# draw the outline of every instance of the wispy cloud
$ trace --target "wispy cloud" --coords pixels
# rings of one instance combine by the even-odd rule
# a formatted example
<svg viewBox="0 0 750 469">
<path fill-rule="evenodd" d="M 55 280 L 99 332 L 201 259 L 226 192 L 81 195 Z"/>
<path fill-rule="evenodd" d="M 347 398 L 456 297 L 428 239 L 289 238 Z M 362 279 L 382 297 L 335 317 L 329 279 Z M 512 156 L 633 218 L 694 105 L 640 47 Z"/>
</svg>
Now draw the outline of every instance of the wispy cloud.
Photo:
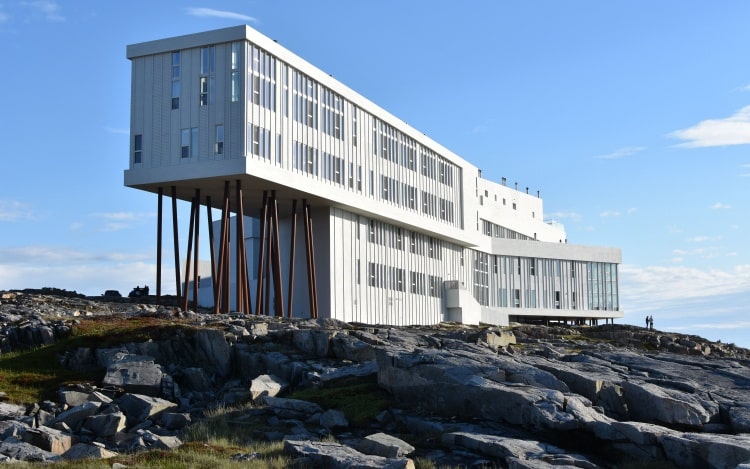
<svg viewBox="0 0 750 469">
<path fill-rule="evenodd" d="M 730 209 L 731 207 L 731 205 L 720 202 L 717 202 L 711 206 L 711 209 L 716 209 L 714 210 L 723 209 Z"/>
<path fill-rule="evenodd" d="M 750 144 L 750 106 L 746 106 L 738 111 L 733 115 L 729 117 L 721 119 L 710 119 L 702 121 L 695 125 L 686 129 L 678 130 L 667 135 L 670 137 L 685 141 L 677 145 L 678 147 L 693 148 L 737 145 L 746 144 Z"/>
<path fill-rule="evenodd" d="M 626 147 L 618 149 L 613 152 L 607 154 L 599 155 L 594 156 L 593 158 L 600 159 L 617 159 L 631 156 L 643 151 L 647 148 L 646 147 L 636 146 Z"/>
<path fill-rule="evenodd" d="M 621 212 L 617 211 L 605 211 L 600 213 L 600 217 L 606 218 L 615 217 L 613 218 L 619 217 L 621 216 Z"/>
<path fill-rule="evenodd" d="M 32 206 L 29 204 L 15 200 L 4 200 L 0 199 L 0 222 L 13 222 L 21 220 L 33 220 L 37 218 L 32 211 Z"/>
<path fill-rule="evenodd" d="M 580 222 L 583 218 L 581 214 L 574 212 L 555 212 L 547 214 L 546 219 L 551 220 L 570 220 L 574 222 Z"/>
<path fill-rule="evenodd" d="M 48 0 L 37 0 L 33 1 L 25 1 L 20 4 L 29 7 L 33 10 L 33 16 L 40 17 L 45 20 L 51 22 L 63 22 L 67 20 L 61 13 L 61 7 L 56 2 Z"/>
<path fill-rule="evenodd" d="M 109 133 L 116 134 L 126 134 L 126 135 L 130 133 L 129 129 L 125 128 L 121 128 L 105 127 L 105 131 Z"/>
<path fill-rule="evenodd" d="M 91 216 L 105 220 L 105 222 L 101 229 L 103 231 L 111 232 L 124 230 L 151 219 L 156 215 L 152 213 L 115 212 L 110 213 L 92 213 Z"/>
<path fill-rule="evenodd" d="M 78 291 L 91 295 L 98 295 L 108 289 L 120 289 L 126 292 L 135 285 L 142 285 L 155 279 L 156 266 L 148 261 L 153 257 L 147 254 L 135 252 L 86 252 L 63 246 L 27 246 L 18 248 L 0 249 L 0 284 L 7 288 L 19 289 L 28 288 L 55 287 Z M 163 280 L 167 290 L 165 294 L 174 293 L 174 276 L 165 264 Z"/>
<path fill-rule="evenodd" d="M 6 23 L 9 21 L 10 17 L 9 15 L 1 10 L 0 11 L 0 24 Z M 1 5 L 0 8 L 2 8 Z"/>
<path fill-rule="evenodd" d="M 740 293 L 750 294 L 750 264 L 738 265 L 728 270 L 710 269 L 702 269 L 683 266 L 652 266 L 642 267 L 624 264 L 620 268 L 622 282 L 621 291 L 633 305 L 646 308 L 651 307 L 660 307 L 668 304 L 692 299 Z M 700 284 L 700 288 L 695 287 Z"/>
<path fill-rule="evenodd" d="M 192 8 L 187 8 L 187 12 L 189 15 L 201 17 L 213 17 L 246 21 L 257 23 L 258 21 L 256 18 L 239 13 L 229 11 L 212 9 L 210 8 Z"/>
</svg>

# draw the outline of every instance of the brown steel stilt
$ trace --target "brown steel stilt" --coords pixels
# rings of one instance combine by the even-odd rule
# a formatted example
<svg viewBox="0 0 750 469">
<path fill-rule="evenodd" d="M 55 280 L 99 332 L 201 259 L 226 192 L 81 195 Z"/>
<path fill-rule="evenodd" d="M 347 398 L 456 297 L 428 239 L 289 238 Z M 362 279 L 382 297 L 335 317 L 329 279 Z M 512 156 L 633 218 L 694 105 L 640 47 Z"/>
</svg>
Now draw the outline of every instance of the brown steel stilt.
<svg viewBox="0 0 750 469">
<path fill-rule="evenodd" d="M 212 291 L 214 295 L 214 312 L 217 313 L 216 304 L 216 298 L 215 293 L 217 290 L 216 267 L 215 256 L 215 245 L 212 215 L 211 196 L 206 196 L 207 219 L 208 227 L 209 245 L 210 255 L 211 271 Z"/>
<path fill-rule="evenodd" d="M 274 245 L 273 241 L 274 237 L 274 226 L 270 219 L 271 215 L 269 212 L 267 250 L 264 274 L 266 276 L 264 298 L 264 314 L 269 317 L 270 313 L 270 300 L 271 270 L 271 259 L 273 255 L 273 249 Z M 270 208 L 270 198 L 269 200 L 269 210 Z"/>
<path fill-rule="evenodd" d="M 266 220 L 267 214 L 268 192 L 264 190 L 260 219 L 260 241 L 258 257 L 258 276 L 256 288 L 256 303 L 255 314 L 258 315 L 262 314 L 263 308 L 263 273 L 265 249 L 266 237 Z"/>
<path fill-rule="evenodd" d="M 316 276 L 315 257 L 313 222 L 312 217 L 310 214 L 309 224 L 309 228 L 310 250 L 311 256 L 310 263 L 312 267 L 311 273 L 312 281 L 311 287 L 313 300 L 313 318 L 319 318 L 318 309 L 317 282 Z"/>
<path fill-rule="evenodd" d="M 161 292 L 162 272 L 161 268 L 162 260 L 162 239 L 163 217 L 163 188 L 159 186 L 158 191 L 157 235 L 157 249 L 156 272 L 156 303 L 157 305 L 161 303 Z"/>
<path fill-rule="evenodd" d="M 225 270 L 224 266 L 226 254 L 228 249 L 226 241 L 227 234 L 226 221 L 228 214 L 228 189 L 229 182 L 225 180 L 225 186 L 221 219 L 221 228 L 219 244 L 219 256 L 216 268 L 216 275 L 217 279 L 214 291 L 214 313 L 223 312 L 223 307 L 224 300 L 223 296 L 224 288 L 224 283 L 229 280 L 225 276 Z"/>
<path fill-rule="evenodd" d="M 312 257 L 312 246 L 310 236 L 311 233 L 310 228 L 310 208 L 306 200 L 303 199 L 304 223 L 306 254 L 306 261 L 308 286 L 309 308 L 309 313 L 311 318 L 314 318 L 314 300 L 312 284 L 313 286 L 313 274 L 312 276 L 313 266 L 311 261 Z"/>
<path fill-rule="evenodd" d="M 190 279 L 191 263 L 192 248 L 194 225 L 195 221 L 196 203 L 195 198 L 191 202 L 191 207 L 188 232 L 188 242 L 186 259 L 184 283 L 183 299 L 183 305 L 182 310 L 187 311 L 188 310 L 189 300 L 188 291 Z"/>
<path fill-rule="evenodd" d="M 230 182 L 225 180 L 225 191 L 224 195 L 225 213 L 225 217 L 223 223 L 224 242 L 226 246 L 224 253 L 223 263 L 224 271 L 223 277 L 225 280 L 223 284 L 222 299 L 222 313 L 229 313 L 230 309 L 230 274 L 231 270 L 230 261 Z"/>
<path fill-rule="evenodd" d="M 200 189 L 196 189 L 195 194 L 195 218 L 194 229 L 195 233 L 194 248 L 193 277 L 193 307 L 197 312 L 198 304 L 199 278 L 199 243 L 200 221 Z"/>
<path fill-rule="evenodd" d="M 173 246 L 174 254 L 175 275 L 176 289 L 175 288 L 177 304 L 178 306 L 182 304 L 181 299 L 181 291 L 179 251 L 178 217 L 177 216 L 177 203 L 176 186 L 171 186 L 172 204 L 172 222 L 173 232 L 174 248 Z"/>
<path fill-rule="evenodd" d="M 287 314 L 288 318 L 293 316 L 293 299 L 294 277 L 294 266 L 296 242 L 296 222 L 297 200 L 295 199 L 292 203 L 291 231 L 290 235 L 291 241 L 290 250 L 290 254 L 288 294 Z"/>
<path fill-rule="evenodd" d="M 273 213 L 274 239 L 273 260 L 275 300 L 275 317 L 284 317 L 283 292 L 281 264 L 281 257 L 280 240 L 279 227 L 278 204 L 275 193 L 272 195 L 273 203 Z"/>
<path fill-rule="evenodd" d="M 241 282 L 237 289 L 241 291 L 241 295 L 238 295 L 238 305 L 237 310 L 247 314 L 251 314 L 249 288 L 249 275 L 247 263 L 247 255 L 245 239 L 244 220 L 244 209 L 241 184 L 241 180 L 237 180 L 237 208 L 238 244 L 239 248 L 237 269 L 241 272 Z"/>
</svg>

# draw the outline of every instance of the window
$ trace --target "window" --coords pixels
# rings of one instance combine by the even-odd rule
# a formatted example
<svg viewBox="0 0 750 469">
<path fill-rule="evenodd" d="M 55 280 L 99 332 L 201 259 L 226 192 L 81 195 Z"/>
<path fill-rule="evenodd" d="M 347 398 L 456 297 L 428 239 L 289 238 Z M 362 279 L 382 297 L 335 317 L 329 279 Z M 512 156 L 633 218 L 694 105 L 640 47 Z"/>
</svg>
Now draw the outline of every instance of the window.
<svg viewBox="0 0 750 469">
<path fill-rule="evenodd" d="M 142 163 L 142 135 L 137 133 L 134 137 L 133 149 L 134 151 L 133 162 L 137 164 Z"/>
<path fill-rule="evenodd" d="M 224 125 L 217 125 L 216 128 L 215 143 L 215 153 L 218 155 L 222 155 L 224 152 Z"/>
<path fill-rule="evenodd" d="M 208 105 L 209 98 L 208 77 L 204 76 L 205 77 L 200 77 L 200 105 L 203 106 Z"/>
<path fill-rule="evenodd" d="M 181 157 L 183 158 L 198 157 L 198 139 L 199 135 L 197 126 L 193 128 L 185 129 L 181 129 Z"/>
<path fill-rule="evenodd" d="M 231 102 L 238 102 L 240 98 L 240 59 L 242 52 L 242 43 L 238 42 L 234 42 L 231 46 Z"/>
<path fill-rule="evenodd" d="M 215 68 L 215 50 L 214 46 L 209 46 L 201 48 L 201 76 L 199 81 L 200 91 L 200 105 L 205 106 L 213 103 L 214 99 L 215 77 L 214 78 Z"/>
<path fill-rule="evenodd" d="M 181 129 L 181 158 L 190 158 L 190 129 Z"/>
<path fill-rule="evenodd" d="M 213 74 L 215 71 L 215 50 L 214 46 L 210 46 L 201 48 L 201 74 Z"/>
<path fill-rule="evenodd" d="M 171 56 L 172 80 L 171 107 L 172 110 L 179 109 L 180 83 L 180 78 L 181 72 L 180 68 L 181 64 L 181 55 L 179 51 L 174 51 Z"/>
<path fill-rule="evenodd" d="M 240 71 L 232 71 L 231 78 L 231 102 L 238 102 L 240 94 Z"/>
</svg>

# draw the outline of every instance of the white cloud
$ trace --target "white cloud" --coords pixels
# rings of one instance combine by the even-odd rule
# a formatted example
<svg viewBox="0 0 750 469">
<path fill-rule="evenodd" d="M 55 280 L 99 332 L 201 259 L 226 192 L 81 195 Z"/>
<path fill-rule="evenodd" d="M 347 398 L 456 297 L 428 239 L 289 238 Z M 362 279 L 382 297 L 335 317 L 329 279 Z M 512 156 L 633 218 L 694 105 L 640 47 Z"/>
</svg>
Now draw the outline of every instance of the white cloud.
<svg viewBox="0 0 750 469">
<path fill-rule="evenodd" d="M 129 135 L 130 131 L 129 129 L 125 128 L 121 128 L 105 127 L 105 129 L 108 133 Z"/>
<path fill-rule="evenodd" d="M 730 205 L 719 202 L 717 202 L 710 207 L 713 209 L 728 209 L 732 207 Z"/>
<path fill-rule="evenodd" d="M 708 236 L 697 236 L 690 238 L 686 241 L 691 242 L 703 242 L 711 240 L 712 239 Z"/>
<path fill-rule="evenodd" d="M 738 111 L 733 115 L 729 117 L 721 119 L 710 119 L 702 121 L 695 125 L 686 129 L 678 130 L 667 135 L 673 138 L 686 141 L 677 145 L 679 147 L 693 148 L 750 144 L 750 106 L 746 106 Z"/>
<path fill-rule="evenodd" d="M 10 18 L 10 16 L 2 11 L 0 11 L 0 24 L 8 22 L 8 21 Z"/>
<path fill-rule="evenodd" d="M 579 213 L 573 212 L 555 212 L 553 213 L 549 213 L 546 218 L 550 220 L 561 219 L 568 219 L 575 222 L 581 221 L 583 217 Z"/>
<path fill-rule="evenodd" d="M 617 159 L 634 155 L 645 150 L 646 147 L 635 146 L 633 147 L 625 147 L 618 149 L 611 153 L 600 155 L 595 156 L 592 158 L 601 159 Z"/>
<path fill-rule="evenodd" d="M 90 295 L 98 295 L 109 289 L 119 289 L 128 292 L 133 286 L 155 282 L 156 265 L 150 261 L 152 255 L 130 252 L 110 252 L 98 253 L 86 252 L 62 246 L 26 246 L 17 248 L 0 249 L 0 285 L 7 289 L 15 289 L 53 287 L 76 291 Z M 164 274 L 162 283 L 167 289 L 171 287 L 172 291 L 164 290 L 164 294 L 174 294 L 174 275 L 171 268 L 165 264 L 162 270 Z"/>
<path fill-rule="evenodd" d="M 0 199 L 0 222 L 13 222 L 21 220 L 33 220 L 37 218 L 32 211 L 31 205 L 15 200 L 4 200 Z"/>
<path fill-rule="evenodd" d="M 22 2 L 21 5 L 31 7 L 35 16 L 41 16 L 44 20 L 52 22 L 62 22 L 66 21 L 65 17 L 60 12 L 61 8 L 56 2 L 48 0 L 36 0 L 32 1 Z"/>
<path fill-rule="evenodd" d="M 250 16 L 239 13 L 229 11 L 219 10 L 208 8 L 188 8 L 187 11 L 190 15 L 202 17 L 214 17 L 247 21 L 257 23 L 257 19 Z"/>
<path fill-rule="evenodd" d="M 115 212 L 111 213 L 92 213 L 91 216 L 104 219 L 106 222 L 101 228 L 102 231 L 113 232 L 128 229 L 138 224 L 148 221 L 156 215 L 152 213 Z"/>
<path fill-rule="evenodd" d="M 637 310 L 661 307 L 670 304 L 676 304 L 693 299 L 741 293 L 750 295 L 750 264 L 738 265 L 731 269 L 726 270 L 712 269 L 703 269 L 681 266 L 652 266 L 642 267 L 624 264 L 620 267 L 621 281 L 621 290 L 623 301 L 635 306 Z"/>
<path fill-rule="evenodd" d="M 606 218 L 611 217 L 617 217 L 621 216 L 621 212 L 617 211 L 604 211 L 599 214 L 601 218 L 602 217 Z"/>
</svg>

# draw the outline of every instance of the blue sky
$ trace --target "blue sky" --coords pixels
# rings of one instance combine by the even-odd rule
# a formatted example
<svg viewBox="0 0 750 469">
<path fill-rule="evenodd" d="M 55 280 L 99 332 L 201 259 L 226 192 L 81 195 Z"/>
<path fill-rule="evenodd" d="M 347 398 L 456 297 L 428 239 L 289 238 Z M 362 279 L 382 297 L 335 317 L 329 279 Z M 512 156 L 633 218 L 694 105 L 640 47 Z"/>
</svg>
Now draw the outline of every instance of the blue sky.
<svg viewBox="0 0 750 469">
<path fill-rule="evenodd" d="M 690 333 L 750 347 L 750 252 L 748 248 L 750 183 L 750 1 L 515 1 L 481 0 L 463 2 L 434 0 L 360 2 L 324 0 L 168 2 L 132 0 L 128 2 L 0 0 L 0 51 L 2 55 L 0 130 L 0 290 L 51 286 L 97 295 L 112 287 L 127 293 L 134 285 L 155 284 L 156 196 L 123 187 L 123 173 L 128 161 L 130 66 L 124 52 L 128 44 L 247 23 L 481 168 L 485 177 L 541 191 L 547 218 L 564 223 L 570 243 L 621 247 L 621 303 L 627 314 L 623 322 L 641 325 L 646 314 L 654 315 L 656 329 Z M 164 279 L 166 293 L 174 283 Z"/>
</svg>

